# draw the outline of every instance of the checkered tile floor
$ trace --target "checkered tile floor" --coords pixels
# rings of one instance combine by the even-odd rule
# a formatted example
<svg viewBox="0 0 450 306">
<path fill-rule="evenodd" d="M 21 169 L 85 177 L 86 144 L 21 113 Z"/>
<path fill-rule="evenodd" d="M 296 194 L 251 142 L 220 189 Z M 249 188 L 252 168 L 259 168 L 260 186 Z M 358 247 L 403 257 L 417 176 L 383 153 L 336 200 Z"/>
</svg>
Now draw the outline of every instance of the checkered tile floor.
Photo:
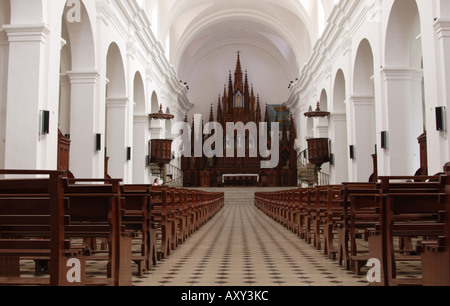
<svg viewBox="0 0 450 306">
<path fill-rule="evenodd" d="M 174 251 L 169 258 L 158 263 L 154 270 L 143 276 L 134 278 L 133 285 L 138 286 L 363 286 L 367 285 L 366 279 L 346 270 L 335 261 L 329 260 L 323 254 L 277 223 L 258 210 L 252 203 L 229 203 L 208 223 L 186 242 Z"/>
</svg>

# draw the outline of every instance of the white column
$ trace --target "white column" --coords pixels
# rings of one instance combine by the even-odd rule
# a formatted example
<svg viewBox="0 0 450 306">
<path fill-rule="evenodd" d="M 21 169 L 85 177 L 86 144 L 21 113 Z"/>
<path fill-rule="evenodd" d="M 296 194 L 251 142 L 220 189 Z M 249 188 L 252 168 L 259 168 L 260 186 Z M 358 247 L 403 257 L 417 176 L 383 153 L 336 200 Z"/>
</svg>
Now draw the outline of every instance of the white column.
<svg viewBox="0 0 450 306">
<path fill-rule="evenodd" d="M 150 125 L 150 135 L 151 139 L 164 139 L 165 137 L 165 128 L 163 125 L 163 121 L 159 120 L 151 120 Z"/>
<path fill-rule="evenodd" d="M 70 134 L 70 122 L 71 90 L 70 77 L 66 74 L 61 74 L 60 79 L 60 88 L 59 111 L 59 124 L 58 129 L 64 134 Z"/>
<path fill-rule="evenodd" d="M 107 143 L 107 155 L 109 158 L 109 166 L 108 173 L 111 177 L 116 178 L 123 179 L 125 183 L 129 183 L 128 170 L 130 162 L 127 160 L 128 134 L 128 110 L 130 102 L 128 98 L 106 98 L 106 110 L 107 124 L 106 131 L 107 135 L 106 139 Z"/>
<path fill-rule="evenodd" d="M 348 163 L 349 157 L 348 150 L 347 125 L 346 114 L 332 114 L 330 120 L 331 123 L 330 128 L 331 150 L 330 153 L 334 155 L 334 165 L 331 166 L 330 177 L 331 183 L 336 184 L 340 184 L 343 182 L 348 181 Z"/>
<path fill-rule="evenodd" d="M 328 118 L 315 118 L 314 121 L 314 138 L 328 138 L 328 131 L 329 125 Z"/>
<path fill-rule="evenodd" d="M 423 132 L 422 99 L 421 83 L 422 79 L 422 72 L 412 69 L 384 68 L 381 72 L 385 90 L 385 104 L 386 111 L 384 112 L 387 116 L 388 147 L 379 157 L 382 155 L 384 160 L 389 159 L 388 167 L 381 167 L 385 173 L 381 172 L 382 175 L 414 175 L 416 171 L 420 168 L 420 151 L 417 139 Z"/>
<path fill-rule="evenodd" d="M 351 108 L 352 108 L 351 126 L 352 136 L 351 138 L 352 142 L 348 145 L 354 145 L 354 159 L 350 161 L 349 167 L 350 171 L 349 175 L 350 175 L 349 179 L 353 181 L 367 182 L 373 172 L 373 162 L 372 155 L 375 151 L 374 126 L 374 96 L 352 96 L 350 99 Z M 347 148 L 347 152 L 349 152 L 349 148 Z"/>
<path fill-rule="evenodd" d="M 148 116 L 143 115 L 141 116 L 134 116 L 133 135 L 133 158 L 132 162 L 133 166 L 133 184 L 139 184 L 143 183 L 146 184 L 150 183 L 150 171 L 146 164 L 146 156 L 149 155 L 148 128 Z"/>
<path fill-rule="evenodd" d="M 76 177 L 85 178 L 99 178 L 103 177 L 104 151 L 95 152 L 95 134 L 103 131 L 97 131 L 96 126 L 96 100 L 99 76 L 98 72 L 94 71 L 92 72 L 68 72 L 71 84 L 70 134 L 71 138 L 70 164 L 71 170 Z"/>
<path fill-rule="evenodd" d="M 50 129 L 50 135 L 40 136 L 40 112 L 45 106 L 45 88 L 47 80 L 45 76 L 46 62 L 45 58 L 47 39 L 50 30 L 43 24 L 37 25 L 7 25 L 3 27 L 8 35 L 9 45 L 9 63 L 7 71 L 8 78 L 6 102 L 7 112 L 5 135 L 5 168 L 15 169 L 38 169 L 44 166 L 40 164 L 40 158 L 49 143 L 53 143 L 57 138 L 57 109 L 49 109 L 51 122 Z M 56 160 L 53 165 L 44 165 L 46 169 L 56 168 Z"/>
</svg>

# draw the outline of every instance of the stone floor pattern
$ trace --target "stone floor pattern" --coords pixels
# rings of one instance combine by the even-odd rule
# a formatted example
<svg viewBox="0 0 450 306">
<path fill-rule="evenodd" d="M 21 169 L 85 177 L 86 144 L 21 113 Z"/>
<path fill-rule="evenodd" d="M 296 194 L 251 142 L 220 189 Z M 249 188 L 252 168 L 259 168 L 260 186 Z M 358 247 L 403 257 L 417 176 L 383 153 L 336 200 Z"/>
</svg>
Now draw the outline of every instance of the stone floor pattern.
<svg viewBox="0 0 450 306">
<path fill-rule="evenodd" d="M 141 277 L 133 277 L 133 286 L 367 286 L 366 276 L 358 276 L 342 267 L 338 263 L 325 257 L 322 252 L 314 248 L 257 209 L 252 203 L 244 203 L 226 203 L 225 207 L 207 224 L 174 251 L 168 259 L 162 261 L 149 273 Z"/>
</svg>

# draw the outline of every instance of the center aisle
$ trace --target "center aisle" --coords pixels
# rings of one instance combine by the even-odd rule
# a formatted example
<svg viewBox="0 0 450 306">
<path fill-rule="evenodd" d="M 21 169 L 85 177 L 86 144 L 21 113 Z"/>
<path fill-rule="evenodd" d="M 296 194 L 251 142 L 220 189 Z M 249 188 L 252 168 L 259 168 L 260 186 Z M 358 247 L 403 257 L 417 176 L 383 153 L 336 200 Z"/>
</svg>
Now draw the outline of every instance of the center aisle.
<svg viewBox="0 0 450 306">
<path fill-rule="evenodd" d="M 255 189 L 226 188 L 219 191 L 225 191 L 225 206 L 220 212 L 182 245 L 175 250 L 168 259 L 159 262 L 152 271 L 141 277 L 133 277 L 133 286 L 368 286 L 365 277 L 358 277 L 324 256 L 321 251 L 316 250 L 284 227 L 268 217 L 254 206 L 253 200 Z"/>
</svg>

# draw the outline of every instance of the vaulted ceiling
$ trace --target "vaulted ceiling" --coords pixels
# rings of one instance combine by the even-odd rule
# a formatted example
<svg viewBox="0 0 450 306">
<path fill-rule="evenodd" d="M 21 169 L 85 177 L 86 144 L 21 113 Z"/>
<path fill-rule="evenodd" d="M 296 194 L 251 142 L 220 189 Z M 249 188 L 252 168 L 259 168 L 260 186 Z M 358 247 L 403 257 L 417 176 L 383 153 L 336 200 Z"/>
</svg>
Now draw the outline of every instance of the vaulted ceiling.
<svg viewBox="0 0 450 306">
<path fill-rule="evenodd" d="M 166 49 L 169 60 L 181 76 L 191 76 L 203 59 L 217 50 L 229 46 L 250 46 L 253 53 L 261 52 L 271 59 L 284 74 L 282 78 L 289 81 L 296 78 L 304 63 L 308 61 L 311 54 L 311 50 L 321 31 L 329 14 L 337 0 L 163 0 L 148 0 L 147 5 L 155 33 Z"/>
</svg>

